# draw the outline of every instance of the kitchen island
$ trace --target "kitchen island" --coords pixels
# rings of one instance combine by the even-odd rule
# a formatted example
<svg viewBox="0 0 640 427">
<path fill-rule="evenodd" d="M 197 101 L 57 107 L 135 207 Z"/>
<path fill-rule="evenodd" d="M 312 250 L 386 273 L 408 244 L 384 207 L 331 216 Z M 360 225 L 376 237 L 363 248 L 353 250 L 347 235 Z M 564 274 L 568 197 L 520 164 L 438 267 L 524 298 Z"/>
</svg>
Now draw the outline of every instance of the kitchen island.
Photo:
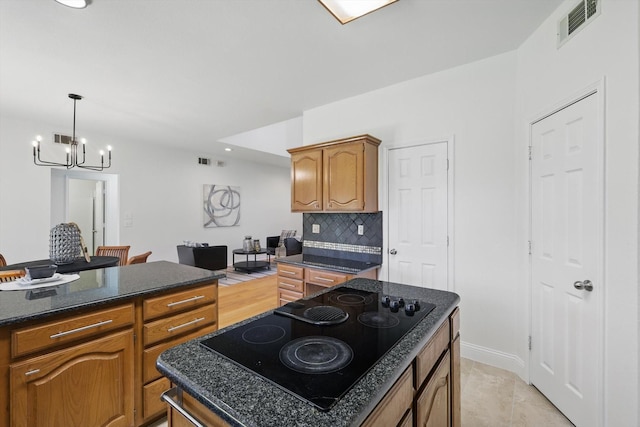
<svg viewBox="0 0 640 427">
<path fill-rule="evenodd" d="M 107 268 L 80 272 L 78 280 L 61 285 L 37 289 L 0 292 L 0 400 L 3 406 L 0 417 L 0 426 L 63 425 L 104 425 L 108 420 L 126 425 L 142 425 L 163 415 L 164 409 L 158 397 L 170 384 L 155 368 L 155 357 L 167 348 L 217 329 L 217 281 L 223 274 L 164 261 Z M 55 393 L 46 391 L 50 387 Z"/>
<path fill-rule="evenodd" d="M 182 404 L 206 425 L 259 426 L 276 425 L 299 426 L 340 426 L 413 424 L 415 418 L 422 425 L 426 418 L 439 420 L 435 425 L 459 425 L 459 337 L 458 294 L 374 280 L 356 278 L 331 289 L 348 288 L 395 297 L 402 296 L 406 301 L 417 300 L 423 303 L 431 303 L 436 306 L 410 330 L 365 373 L 355 383 L 328 411 L 321 410 L 251 371 L 202 346 L 201 341 L 221 335 L 272 314 L 268 312 L 216 332 L 169 349 L 160 355 L 157 364 L 159 371 L 179 387 L 173 396 L 185 392 Z M 181 417 L 172 411 L 169 417 Z"/>
</svg>

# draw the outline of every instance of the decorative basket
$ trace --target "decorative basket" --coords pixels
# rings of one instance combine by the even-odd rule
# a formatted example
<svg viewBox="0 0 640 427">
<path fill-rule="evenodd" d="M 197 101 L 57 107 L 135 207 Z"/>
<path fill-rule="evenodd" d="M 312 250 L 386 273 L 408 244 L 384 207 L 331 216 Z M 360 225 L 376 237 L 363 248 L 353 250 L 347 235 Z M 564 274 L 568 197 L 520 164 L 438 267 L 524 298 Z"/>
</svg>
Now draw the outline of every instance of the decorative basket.
<svg viewBox="0 0 640 427">
<path fill-rule="evenodd" d="M 81 256 L 81 236 L 80 231 L 77 225 L 73 223 L 62 223 L 53 227 L 50 232 L 50 248 L 49 255 L 51 260 L 57 264 L 68 264 L 73 262 Z"/>
</svg>

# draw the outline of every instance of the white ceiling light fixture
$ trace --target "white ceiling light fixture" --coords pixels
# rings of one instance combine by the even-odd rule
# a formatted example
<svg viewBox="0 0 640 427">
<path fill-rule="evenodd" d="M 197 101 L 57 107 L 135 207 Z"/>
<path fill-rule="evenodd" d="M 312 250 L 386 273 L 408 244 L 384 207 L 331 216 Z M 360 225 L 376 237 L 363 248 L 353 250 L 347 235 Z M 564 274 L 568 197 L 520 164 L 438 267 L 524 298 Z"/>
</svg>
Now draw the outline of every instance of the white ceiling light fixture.
<svg viewBox="0 0 640 427">
<path fill-rule="evenodd" d="M 87 1 L 85 0 L 54 0 L 57 2 L 61 4 L 72 8 L 79 9 L 85 8 L 87 5 Z"/>
<path fill-rule="evenodd" d="M 318 0 L 334 17 L 343 24 L 345 24 L 365 15 L 397 1 L 399 0 Z"/>
</svg>

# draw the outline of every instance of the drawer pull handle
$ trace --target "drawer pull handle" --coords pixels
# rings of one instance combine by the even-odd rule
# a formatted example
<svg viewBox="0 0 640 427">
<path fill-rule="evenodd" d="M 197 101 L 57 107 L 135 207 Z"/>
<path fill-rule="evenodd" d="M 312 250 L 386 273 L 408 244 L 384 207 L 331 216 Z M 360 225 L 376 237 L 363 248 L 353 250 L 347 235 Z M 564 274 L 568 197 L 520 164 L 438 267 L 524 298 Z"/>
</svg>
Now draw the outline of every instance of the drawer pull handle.
<svg viewBox="0 0 640 427">
<path fill-rule="evenodd" d="M 177 387 L 174 387 L 162 393 L 161 398 L 163 400 L 182 415 L 184 417 L 192 424 L 197 427 L 207 427 L 203 423 L 185 409 L 182 405 L 182 390 Z"/>
<path fill-rule="evenodd" d="M 204 298 L 204 295 L 199 295 L 187 299 L 175 302 L 169 303 L 168 302 L 167 307 L 171 307 L 182 304 L 198 300 Z"/>
<path fill-rule="evenodd" d="M 336 280 L 322 277 L 314 277 L 314 280 L 324 281 L 326 282 L 330 282 L 332 283 Z"/>
<path fill-rule="evenodd" d="M 201 321 L 205 319 L 205 317 L 201 317 L 199 318 L 198 318 L 180 325 L 174 327 L 170 327 L 166 330 L 169 332 L 172 332 L 178 329 L 194 324 Z"/>
<path fill-rule="evenodd" d="M 293 288 L 294 288 L 298 287 L 294 284 L 289 283 L 282 281 L 280 283 L 281 286 L 285 286 Z"/>
<path fill-rule="evenodd" d="M 50 336 L 50 339 L 53 339 L 65 336 L 72 334 L 90 329 L 99 327 L 113 322 L 113 320 L 109 319 L 111 320 L 102 321 L 94 324 L 88 325 L 74 329 L 57 333 Z"/>
<path fill-rule="evenodd" d="M 23 375 L 28 376 L 33 375 L 39 373 L 40 371 L 40 369 L 35 369 L 28 371 Z"/>
<path fill-rule="evenodd" d="M 291 275 L 296 275 L 297 273 L 295 272 L 283 270 L 280 270 L 280 273 L 283 273 Z"/>
</svg>

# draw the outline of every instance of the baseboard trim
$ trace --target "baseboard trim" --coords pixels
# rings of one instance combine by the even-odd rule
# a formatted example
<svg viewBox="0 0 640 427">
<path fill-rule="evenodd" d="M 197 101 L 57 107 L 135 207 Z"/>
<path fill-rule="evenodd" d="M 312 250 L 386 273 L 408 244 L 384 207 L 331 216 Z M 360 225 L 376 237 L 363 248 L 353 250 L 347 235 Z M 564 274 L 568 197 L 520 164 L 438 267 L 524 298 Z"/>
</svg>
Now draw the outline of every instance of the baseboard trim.
<svg viewBox="0 0 640 427">
<path fill-rule="evenodd" d="M 515 355 L 480 346 L 462 341 L 461 344 L 461 356 L 468 359 L 513 372 L 526 382 L 525 362 L 521 358 Z"/>
</svg>

